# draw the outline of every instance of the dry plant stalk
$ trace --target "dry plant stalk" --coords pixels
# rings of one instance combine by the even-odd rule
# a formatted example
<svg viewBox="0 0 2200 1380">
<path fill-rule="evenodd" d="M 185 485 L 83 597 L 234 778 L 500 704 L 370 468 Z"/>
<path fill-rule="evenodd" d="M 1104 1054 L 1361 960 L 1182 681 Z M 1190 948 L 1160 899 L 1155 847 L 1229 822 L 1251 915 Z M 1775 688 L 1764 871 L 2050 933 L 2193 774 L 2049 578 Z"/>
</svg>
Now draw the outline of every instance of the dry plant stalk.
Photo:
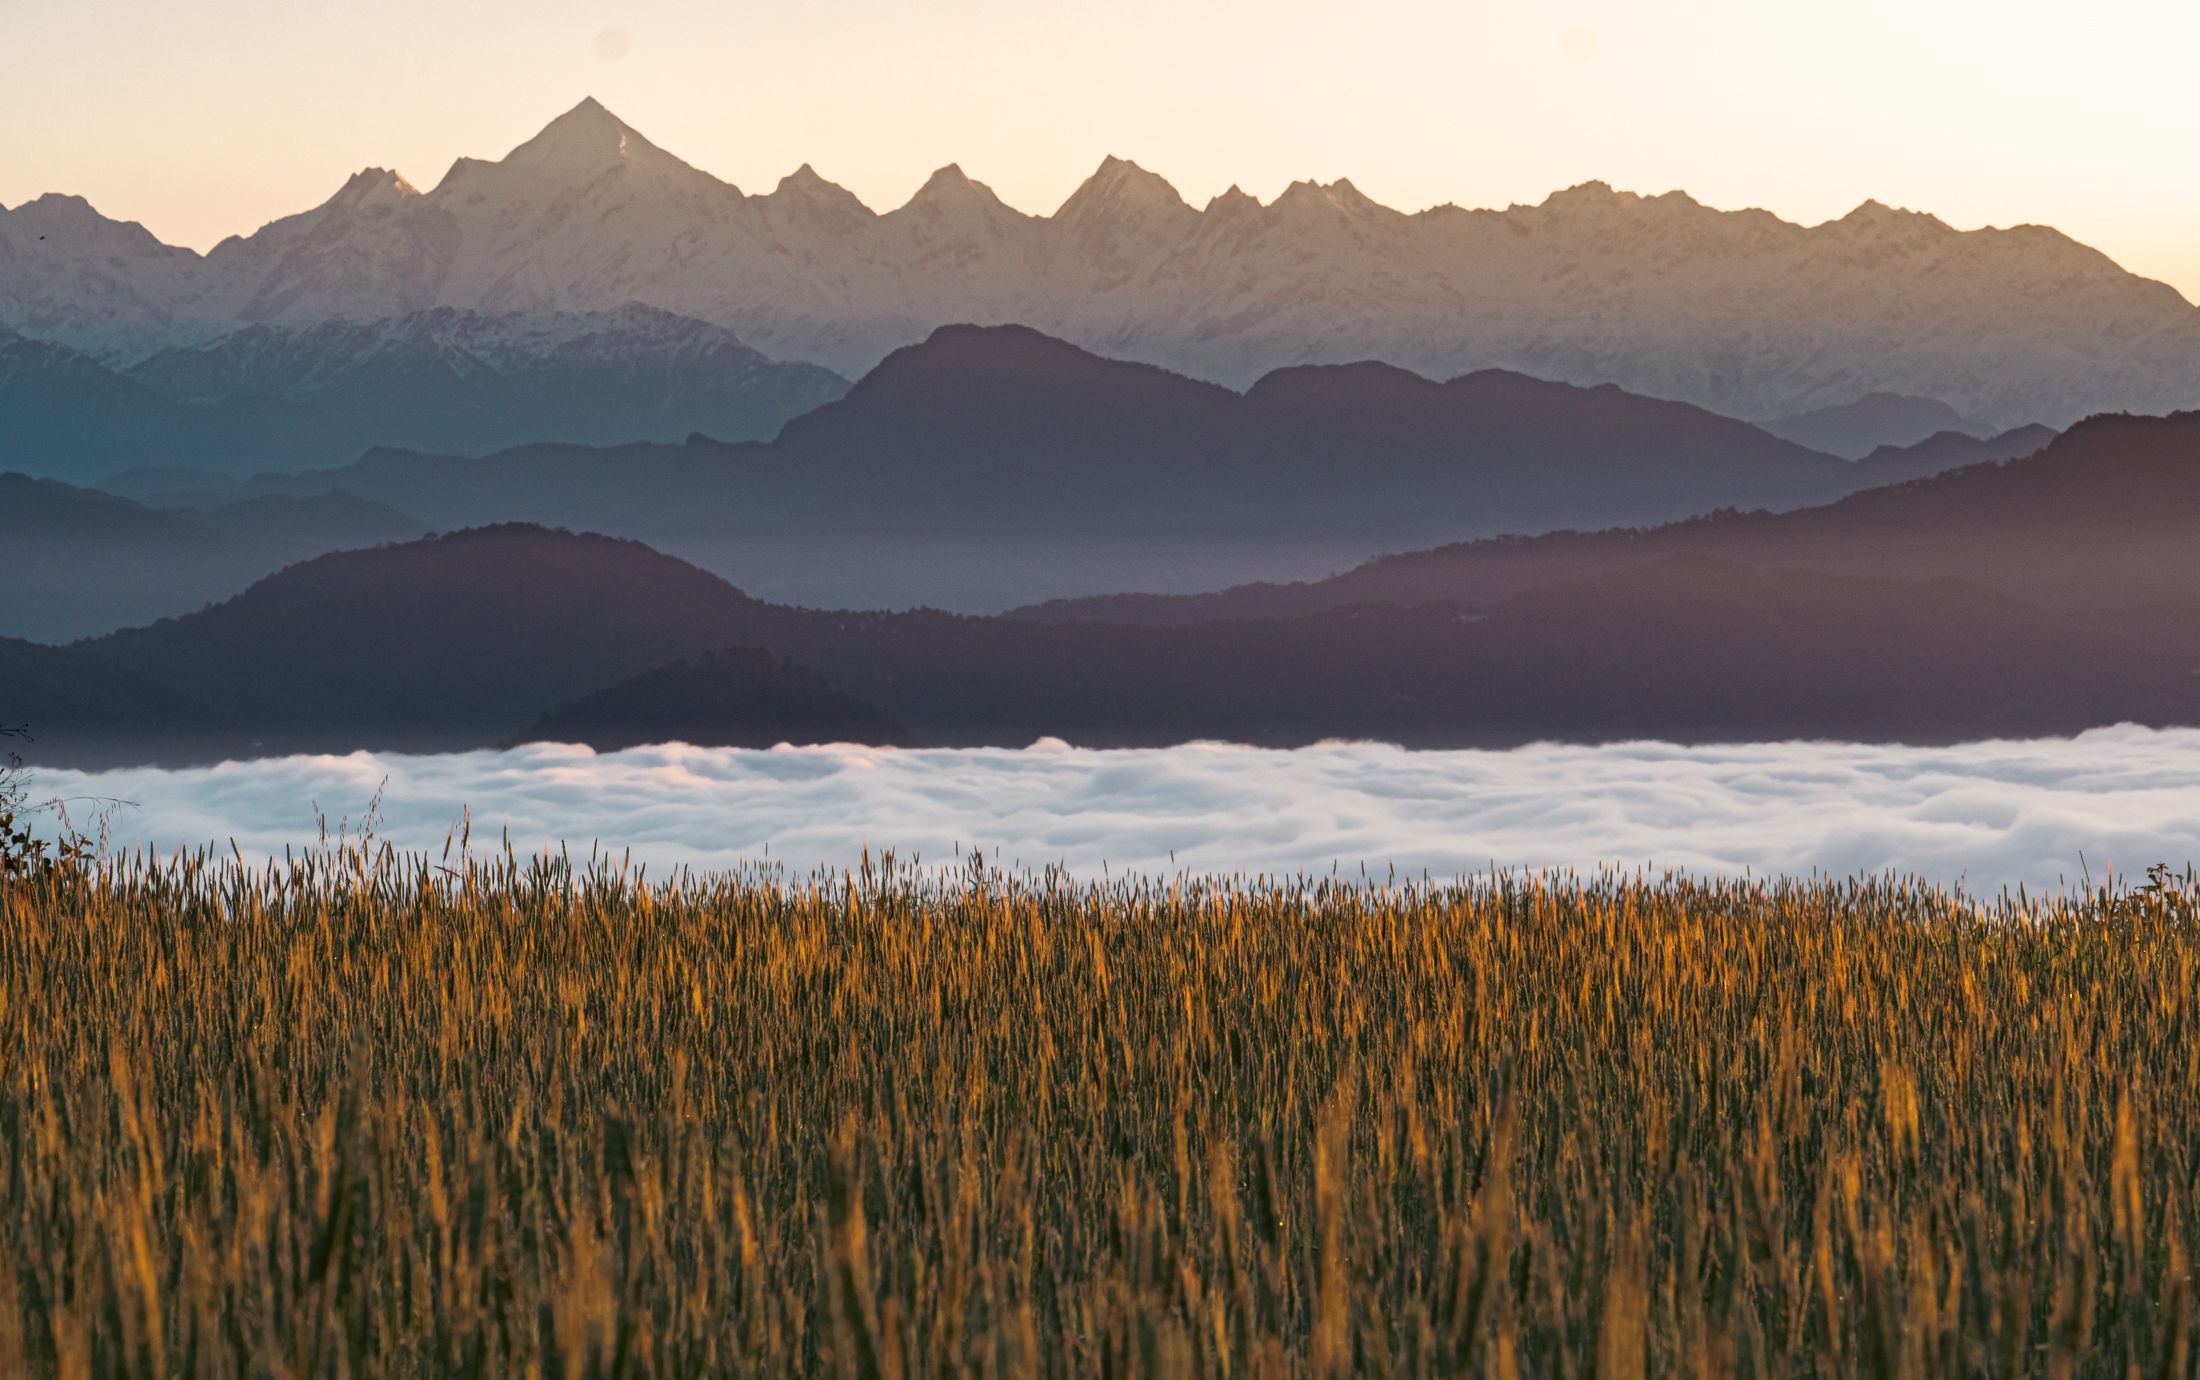
<svg viewBox="0 0 2200 1380">
<path fill-rule="evenodd" d="M 1987 904 L 1899 882 L 1499 877 L 1452 887 L 1068 880 L 881 866 L 792 884 L 757 874 L 648 880 L 548 859 L 407 859 L 373 846 L 253 870 L 233 858 L 119 859 L 0 883 L 0 1374 L 35 1376 L 1054 1376 L 2193 1375 L 2191 1243 L 2200 1224 L 2200 929 L 2190 886 Z"/>
</svg>

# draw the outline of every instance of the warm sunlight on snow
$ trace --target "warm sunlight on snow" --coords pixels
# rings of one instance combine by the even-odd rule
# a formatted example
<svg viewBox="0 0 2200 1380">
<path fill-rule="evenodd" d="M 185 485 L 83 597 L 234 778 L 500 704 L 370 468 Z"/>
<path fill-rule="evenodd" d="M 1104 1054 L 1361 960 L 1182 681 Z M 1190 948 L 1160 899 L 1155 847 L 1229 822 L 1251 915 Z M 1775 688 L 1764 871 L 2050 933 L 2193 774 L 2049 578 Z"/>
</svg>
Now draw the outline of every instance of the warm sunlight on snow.
<svg viewBox="0 0 2200 1380">
<path fill-rule="evenodd" d="M 1759 205 L 1804 223 L 1838 217 L 1867 198 L 1932 211 L 1954 225 L 2050 223 L 2135 270 L 2200 294 L 2188 65 L 2200 46 L 2200 6 L 2165 0 L 2070 9 L 2038 0 L 1865 0 L 1839 7 L 1732 0 L 1568 0 L 1564 4 L 1397 0 L 1361 4 L 1135 1 L 1108 6 L 1002 4 L 999 0 L 746 6 L 649 0 L 623 5 L 492 0 L 461 6 L 273 6 L 242 0 L 174 7 L 136 0 L 10 8 L 0 59 L 0 205 L 64 189 L 199 249 L 320 200 L 340 177 L 363 166 L 393 166 L 429 186 L 458 154 L 513 146 L 553 111 L 591 93 L 701 168 L 758 192 L 806 161 L 880 208 L 899 203 L 938 165 L 957 160 L 1021 210 L 1051 211 L 1105 153 L 1123 154 L 1166 176 L 1197 205 L 1234 183 L 1267 200 L 1295 179 L 1346 177 L 1385 205 L 1507 205 L 1594 177 L 1649 194 L 1680 187 L 1722 208 Z M 122 31 L 134 33 L 139 61 L 113 52 Z M 247 145 L 250 160 L 214 156 Z"/>
</svg>

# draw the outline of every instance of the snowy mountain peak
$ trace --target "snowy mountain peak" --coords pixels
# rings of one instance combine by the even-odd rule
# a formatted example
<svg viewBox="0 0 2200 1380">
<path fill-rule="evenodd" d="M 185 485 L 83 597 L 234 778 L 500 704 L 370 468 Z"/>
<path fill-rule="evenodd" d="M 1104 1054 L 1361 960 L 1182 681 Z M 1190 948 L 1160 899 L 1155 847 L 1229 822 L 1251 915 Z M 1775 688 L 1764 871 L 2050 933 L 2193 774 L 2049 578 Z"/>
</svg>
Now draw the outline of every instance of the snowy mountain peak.
<svg viewBox="0 0 2200 1380">
<path fill-rule="evenodd" d="M 1398 214 L 1365 197 L 1349 179 L 1340 179 L 1326 185 L 1310 180 L 1294 181 L 1277 200 L 1272 209 L 1287 213 L 1302 214 L 1312 212 L 1333 216 L 1360 217 Z"/>
<path fill-rule="evenodd" d="M 1694 245 L 1784 224 L 1760 211 L 1722 211 L 1707 207 L 1683 191 L 1674 190 L 1650 195 L 1615 188 L 1600 180 L 1590 180 L 1550 194 L 1539 206 L 1514 206 L 1509 213 L 1522 217 L 1523 223 L 1562 232 L 1579 229 L 1598 236 L 1644 232 L 1678 234 Z"/>
<path fill-rule="evenodd" d="M 1056 211 L 1054 219 L 1075 224 L 1126 216 L 1189 214 L 1191 210 L 1173 186 L 1165 179 L 1128 160 L 1109 155 Z"/>
<path fill-rule="evenodd" d="M 491 207 L 493 215 L 552 213 L 571 196 L 588 196 L 604 209 L 631 207 L 641 221 L 663 217 L 706 218 L 726 210 L 726 202 L 741 200 L 741 191 L 667 153 L 591 97 L 560 116 L 494 164 L 462 157 L 425 198 L 426 207 Z"/>
<path fill-rule="evenodd" d="M 113 220 L 101 214 L 85 197 L 71 194 L 45 193 L 8 211 L 0 211 L 0 226 L 11 225 L 31 244 L 51 235 L 55 244 L 71 254 L 114 249 L 145 258 L 195 261 L 199 256 L 192 251 L 164 244 L 138 222 Z"/>
<path fill-rule="evenodd" d="M 548 122 L 538 134 L 514 150 L 517 154 L 531 149 L 547 150 L 586 144 L 597 145 L 631 136 L 638 137 L 638 132 L 593 97 L 586 97 L 568 110 Z"/>
<path fill-rule="evenodd" d="M 90 223 L 104 219 L 88 200 L 80 195 L 48 192 L 18 206 L 14 213 L 18 215 L 30 215 L 49 224 Z"/>
<path fill-rule="evenodd" d="M 1002 216 L 1023 219 L 1028 218 L 1009 207 L 985 184 L 969 177 L 958 164 L 950 163 L 934 172 L 902 208 L 899 213 L 920 212 L 960 215 L 976 214 L 989 218 Z"/>
<path fill-rule="evenodd" d="M 1258 199 L 1242 190 L 1238 185 L 1233 184 L 1223 192 L 1210 199 L 1202 213 L 1209 217 L 1221 216 L 1226 217 L 1258 212 L 1262 207 Z"/>
<path fill-rule="evenodd" d="M 1549 194 L 1538 208 L 1548 213 L 1569 214 L 1592 214 L 1640 202 L 1642 198 L 1637 193 L 1616 191 L 1608 182 L 1593 179 Z"/>
<path fill-rule="evenodd" d="M 875 213 L 849 190 L 822 177 L 807 162 L 781 179 L 773 191 L 756 202 L 768 216 L 795 231 L 840 235 L 877 219 Z"/>
<path fill-rule="evenodd" d="M 328 204 L 362 209 L 401 206 L 422 194 L 395 171 L 382 168 L 367 168 L 353 175 Z"/>
<path fill-rule="evenodd" d="M 950 196 L 968 195 L 981 190 L 981 184 L 976 183 L 963 171 L 958 163 L 950 163 L 935 170 L 912 198 L 912 201 L 935 199 Z"/>
<path fill-rule="evenodd" d="M 1931 214 L 1893 207 L 1874 199 L 1867 199 L 1833 224 L 1849 230 L 1876 231 L 1904 231 L 1924 229 L 1948 230 L 1946 224 Z"/>
<path fill-rule="evenodd" d="M 819 175 L 809 163 L 805 162 L 793 172 L 782 178 L 771 195 L 805 202 L 830 204 L 869 212 L 869 208 L 848 189 Z"/>
<path fill-rule="evenodd" d="M 647 157 L 650 153 L 669 158 L 591 96 L 549 123 L 537 135 L 518 146 L 501 161 L 507 167 L 588 167 Z"/>
<path fill-rule="evenodd" d="M 546 125 L 542 130 L 495 162 L 460 157 L 429 198 L 437 201 L 474 193 L 492 185 L 511 193 L 534 197 L 551 196 L 614 172 L 624 172 L 663 186 L 681 186 L 708 194 L 734 190 L 653 144 L 596 100 L 590 97 Z"/>
<path fill-rule="evenodd" d="M 1713 211 L 1684 190 L 1676 189 L 1646 198 L 1646 203 L 1684 213 L 1702 212 L 1717 215 L 1721 213 Z"/>
</svg>

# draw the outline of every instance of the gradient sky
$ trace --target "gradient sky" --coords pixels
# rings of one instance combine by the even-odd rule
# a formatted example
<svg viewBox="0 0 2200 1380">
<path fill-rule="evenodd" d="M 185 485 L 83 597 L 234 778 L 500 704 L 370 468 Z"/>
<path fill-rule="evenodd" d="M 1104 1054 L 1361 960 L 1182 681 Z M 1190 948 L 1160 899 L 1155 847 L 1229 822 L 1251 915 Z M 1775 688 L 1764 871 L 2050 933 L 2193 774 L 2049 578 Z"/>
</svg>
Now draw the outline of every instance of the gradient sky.
<svg viewBox="0 0 2200 1380">
<path fill-rule="evenodd" d="M 64 190 L 194 248 L 320 202 L 360 166 L 392 166 L 425 190 L 458 155 L 498 156 L 585 95 L 593 94 L 666 149 L 753 192 L 805 161 L 883 210 L 904 200 L 933 168 L 953 160 L 1023 210 L 1050 211 L 1110 152 L 1166 175 L 1195 205 L 1234 182 L 1266 200 L 1296 177 L 1344 177 L 1391 206 L 1504 205 L 1595 177 L 1644 193 L 1680 187 L 1718 207 L 1757 205 L 1810 224 L 1871 198 L 1934 212 L 1955 225 L 2050 223 L 2200 300 L 2200 117 L 2190 96 L 2200 28 L 2195 0 L 1850 0 L 1842 5 L 1794 0 L 1116 0 L 777 0 L 0 0 L 0 204 Z"/>
</svg>

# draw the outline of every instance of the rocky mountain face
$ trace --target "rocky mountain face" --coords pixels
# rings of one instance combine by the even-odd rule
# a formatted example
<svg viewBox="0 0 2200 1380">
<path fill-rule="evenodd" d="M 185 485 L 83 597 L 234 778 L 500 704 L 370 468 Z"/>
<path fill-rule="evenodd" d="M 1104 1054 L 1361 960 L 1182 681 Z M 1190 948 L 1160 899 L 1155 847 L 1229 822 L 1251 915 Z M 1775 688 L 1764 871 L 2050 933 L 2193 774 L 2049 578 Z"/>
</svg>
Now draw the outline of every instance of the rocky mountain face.
<svg viewBox="0 0 2200 1380">
<path fill-rule="evenodd" d="M 206 334 L 225 311 L 214 286 L 219 276 L 193 251 L 163 244 L 140 224 L 108 220 L 81 197 L 49 194 L 11 209 L 0 208 L 0 324 L 24 335 L 73 345 L 113 361 L 138 357 L 168 342 Z"/>
<path fill-rule="evenodd" d="M 1377 358 L 1438 378 L 1494 367 L 1694 402 L 1731 415 L 1786 418 L 1885 391 L 1934 397 L 1985 428 L 2056 424 L 2104 410 L 2164 411 L 2200 403 L 2200 313 L 2168 286 L 2131 275 L 2097 252 L 2038 225 L 1959 232 L 1931 216 L 1868 202 L 1840 220 L 1805 228 L 1760 211 L 1715 211 L 1678 192 L 1644 198 L 1593 182 L 1502 212 L 1440 207 L 1409 215 L 1378 205 L 1347 182 L 1295 184 L 1269 205 L 1234 190 L 1197 209 L 1136 164 L 1112 158 L 1052 216 L 1024 215 L 952 165 L 935 174 L 906 205 L 879 215 L 805 166 L 765 195 L 749 195 L 661 150 L 594 101 L 585 101 L 498 162 L 462 159 L 428 192 L 385 170 L 362 171 L 325 204 L 194 256 L 61 196 L 0 212 L 0 323 L 122 363 L 249 325 L 311 326 L 332 318 L 377 319 L 442 307 L 497 314 L 611 310 L 633 301 L 718 324 L 764 352 L 857 373 L 942 324 L 1022 322 L 1096 350 L 1240 387 L 1280 366 Z"/>
</svg>

